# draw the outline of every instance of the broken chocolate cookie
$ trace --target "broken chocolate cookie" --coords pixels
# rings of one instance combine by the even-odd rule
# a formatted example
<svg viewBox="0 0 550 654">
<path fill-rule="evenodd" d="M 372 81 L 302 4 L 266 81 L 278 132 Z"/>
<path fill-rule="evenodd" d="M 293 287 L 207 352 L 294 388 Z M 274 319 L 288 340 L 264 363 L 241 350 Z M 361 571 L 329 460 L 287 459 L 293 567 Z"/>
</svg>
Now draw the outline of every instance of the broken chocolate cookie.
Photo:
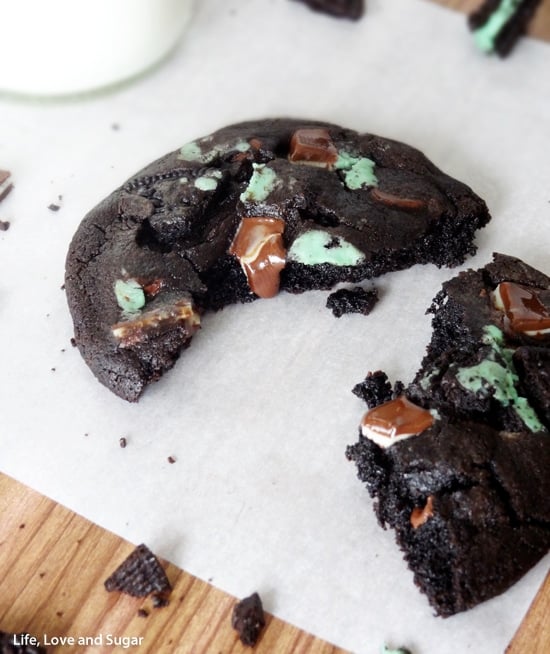
<svg viewBox="0 0 550 654">
<path fill-rule="evenodd" d="M 395 141 L 311 120 L 277 119 L 236 124 L 189 143 L 150 165 L 125 183 L 85 217 L 73 238 L 67 257 L 65 286 L 79 350 L 97 378 L 117 395 L 134 402 L 150 384 L 171 368 L 200 326 L 202 313 L 233 303 L 271 297 L 281 290 L 296 293 L 312 289 L 329 289 L 341 281 L 354 283 L 421 262 L 454 267 L 475 251 L 474 235 L 490 218 L 486 205 L 469 187 L 444 174 L 416 149 Z"/>
<path fill-rule="evenodd" d="M 131 553 L 109 577 L 104 583 L 106 591 L 119 591 L 135 597 L 146 597 L 152 594 L 154 607 L 167 605 L 168 597 L 172 589 L 165 572 L 159 561 L 146 545 L 141 544 Z"/>
<path fill-rule="evenodd" d="M 412 382 L 397 395 L 382 372 L 373 373 L 358 389 L 371 408 L 361 422 L 359 441 L 347 449 L 347 456 L 357 464 L 358 475 L 375 501 L 375 509 L 381 524 L 393 528 L 417 584 L 440 616 L 448 616 L 470 608 L 507 590 L 550 550 L 550 278 L 516 258 L 497 254 L 492 262 L 480 270 L 467 270 L 445 284 L 433 303 L 433 335 L 421 367 Z"/>
<path fill-rule="evenodd" d="M 261 599 L 258 593 L 253 594 L 234 605 L 231 621 L 232 626 L 238 633 L 241 641 L 244 645 L 252 647 L 256 644 L 265 625 L 265 618 Z"/>
</svg>

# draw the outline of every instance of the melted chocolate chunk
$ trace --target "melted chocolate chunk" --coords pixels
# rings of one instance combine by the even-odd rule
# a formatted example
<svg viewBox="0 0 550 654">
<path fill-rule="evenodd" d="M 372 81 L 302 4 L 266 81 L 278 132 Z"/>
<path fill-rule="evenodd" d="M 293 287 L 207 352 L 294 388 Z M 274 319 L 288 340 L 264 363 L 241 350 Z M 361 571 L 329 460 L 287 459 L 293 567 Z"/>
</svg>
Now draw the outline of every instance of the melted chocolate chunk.
<svg viewBox="0 0 550 654">
<path fill-rule="evenodd" d="M 333 143 L 328 130 L 320 128 L 298 129 L 291 137 L 289 159 L 292 162 L 319 166 L 329 168 L 335 164 L 338 158 L 338 153 Z"/>
<path fill-rule="evenodd" d="M 286 251 L 284 247 L 282 235 L 285 227 L 284 221 L 277 218 L 263 217 L 244 217 L 241 222 L 230 248 L 229 253 L 237 257 L 246 275 L 250 289 L 260 298 L 269 298 L 274 296 L 278 293 L 280 284 L 280 273 L 286 263 Z"/>
<path fill-rule="evenodd" d="M 498 285 L 493 294 L 497 308 L 503 310 L 513 331 L 534 336 L 550 335 L 550 308 L 541 301 L 540 292 L 536 289 L 510 282 L 503 282 Z"/>
</svg>

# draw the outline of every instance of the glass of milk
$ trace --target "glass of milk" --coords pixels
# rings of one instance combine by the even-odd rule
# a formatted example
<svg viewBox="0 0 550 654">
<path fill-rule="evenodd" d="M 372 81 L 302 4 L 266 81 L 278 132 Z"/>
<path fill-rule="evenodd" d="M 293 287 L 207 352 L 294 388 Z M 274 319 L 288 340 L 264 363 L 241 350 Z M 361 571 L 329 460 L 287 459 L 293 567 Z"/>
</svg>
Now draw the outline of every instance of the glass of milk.
<svg viewBox="0 0 550 654">
<path fill-rule="evenodd" d="M 78 94 L 105 88 L 120 83 L 144 72 L 166 57 L 179 41 L 192 12 L 193 0 L 0 0 L 0 15 L 2 19 L 2 35 L 0 39 L 0 92 L 48 97 Z"/>
</svg>

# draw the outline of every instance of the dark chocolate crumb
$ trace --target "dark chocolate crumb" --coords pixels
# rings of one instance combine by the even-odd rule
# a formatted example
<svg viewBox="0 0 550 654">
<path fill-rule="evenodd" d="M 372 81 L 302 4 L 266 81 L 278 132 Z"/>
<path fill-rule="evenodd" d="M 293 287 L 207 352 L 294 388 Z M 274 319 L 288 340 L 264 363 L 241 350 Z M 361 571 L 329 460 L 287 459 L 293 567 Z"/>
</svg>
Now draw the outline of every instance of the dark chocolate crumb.
<svg viewBox="0 0 550 654">
<path fill-rule="evenodd" d="M 59 211 L 60 207 L 60 205 L 53 203 L 51 203 L 48 207 L 49 210 L 55 212 Z"/>
<path fill-rule="evenodd" d="M 176 462 L 176 458 L 172 456 L 169 456 L 167 459 L 167 461 L 171 464 L 175 463 Z"/>
<path fill-rule="evenodd" d="M 76 347 L 77 345 L 76 339 L 73 337 L 71 337 L 70 342 L 72 347 Z"/>
<path fill-rule="evenodd" d="M 327 308 L 331 309 L 335 317 L 340 317 L 346 313 L 360 313 L 366 316 L 371 312 L 378 300 L 378 293 L 376 289 L 366 290 L 361 287 L 356 287 L 352 289 L 341 289 L 329 295 L 326 304 Z"/>
<path fill-rule="evenodd" d="M 265 618 L 261 600 L 257 592 L 238 602 L 234 607 L 231 620 L 232 627 L 238 632 L 241 641 L 244 645 L 253 647 L 257 642 L 261 632 L 265 624 Z"/>
<path fill-rule="evenodd" d="M 57 611 L 56 614 L 58 617 L 62 617 L 63 615 L 63 611 Z"/>
<path fill-rule="evenodd" d="M 135 597 L 144 597 L 155 593 L 153 604 L 157 595 L 165 598 L 172 589 L 165 572 L 156 556 L 152 553 L 146 545 L 141 544 L 129 555 L 104 583 L 106 591 L 120 591 Z"/>
<path fill-rule="evenodd" d="M 392 399 L 392 386 L 388 379 L 387 375 L 383 372 L 379 370 L 374 372 L 369 372 L 363 381 L 355 385 L 352 390 L 352 393 L 364 401 L 367 405 L 369 410 Z"/>
<path fill-rule="evenodd" d="M 10 227 L 11 222 L 7 221 L 0 220 L 0 231 L 7 231 Z"/>
<path fill-rule="evenodd" d="M 149 617 L 149 613 L 146 609 L 140 608 L 137 612 L 138 617 L 145 618 Z"/>
<path fill-rule="evenodd" d="M 348 18 L 354 20 L 361 18 L 364 12 L 364 0 L 297 0 L 302 2 L 315 11 L 325 13 L 338 18 Z"/>
<path fill-rule="evenodd" d="M 8 180 L 11 176 L 10 171 L 0 169 L 0 202 L 10 193 L 13 188 L 13 184 Z"/>
<path fill-rule="evenodd" d="M 26 524 L 25 526 L 25 523 L 21 523 L 19 526 L 19 529 L 21 529 L 25 528 Z"/>
<path fill-rule="evenodd" d="M 125 437 L 121 437 L 119 440 L 119 444 L 121 448 L 126 448 L 127 444 L 127 440 Z"/>
<path fill-rule="evenodd" d="M 152 597 L 152 604 L 154 608 L 161 608 L 167 606 L 169 603 L 169 601 L 166 593 L 155 593 Z"/>
</svg>

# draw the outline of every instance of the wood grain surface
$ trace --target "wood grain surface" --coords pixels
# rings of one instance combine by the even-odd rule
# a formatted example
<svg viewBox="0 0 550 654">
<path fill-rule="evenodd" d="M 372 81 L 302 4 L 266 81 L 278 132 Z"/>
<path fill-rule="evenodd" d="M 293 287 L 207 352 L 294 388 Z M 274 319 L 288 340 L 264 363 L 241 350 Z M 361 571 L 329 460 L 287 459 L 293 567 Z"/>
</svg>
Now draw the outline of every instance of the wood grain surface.
<svg viewBox="0 0 550 654">
<path fill-rule="evenodd" d="M 169 606 L 155 609 L 150 601 L 105 591 L 103 582 L 135 547 L 131 544 L 12 479 L 0 473 L 0 576 L 2 580 L 0 598 L 0 629 L 16 633 L 27 632 L 34 635 L 44 644 L 46 635 L 49 641 L 48 654 L 98 654 L 137 651 L 141 654 L 244 654 L 251 651 L 242 645 L 230 624 L 231 612 L 237 599 L 167 562 L 162 561 L 173 588 Z M 254 654 L 348 654 L 342 650 L 268 614 L 264 633 L 254 649 Z M 550 650 L 550 622 L 545 618 L 550 610 L 550 575 L 541 588 L 505 654 L 547 654 Z M 77 638 L 89 638 L 89 644 L 79 645 Z M 75 645 L 60 641 L 71 637 L 76 640 Z M 139 615 L 140 608 L 147 613 L 146 618 Z M 108 639 L 121 639 L 114 646 Z"/>
<path fill-rule="evenodd" d="M 12 479 L 0 473 L 0 630 L 18 633 L 27 632 L 34 635 L 44 644 L 48 638 L 47 654 L 68 654 L 75 652 L 86 654 L 120 654 L 132 651 L 146 654 L 243 654 L 252 650 L 243 646 L 231 625 L 231 613 L 237 599 L 166 562 L 162 561 L 173 588 L 168 606 L 155 609 L 149 599 L 133 598 L 117 592 L 107 593 L 102 583 L 135 547 L 131 544 Z M 347 654 L 340 649 L 268 614 L 265 631 L 254 649 L 255 654 Z M 71 637 L 75 639 L 75 644 L 56 642 Z M 89 643 L 78 645 L 78 638 L 88 638 Z M 139 614 L 140 608 L 148 613 L 146 618 Z M 118 645 L 110 643 L 120 638 Z"/>
</svg>

